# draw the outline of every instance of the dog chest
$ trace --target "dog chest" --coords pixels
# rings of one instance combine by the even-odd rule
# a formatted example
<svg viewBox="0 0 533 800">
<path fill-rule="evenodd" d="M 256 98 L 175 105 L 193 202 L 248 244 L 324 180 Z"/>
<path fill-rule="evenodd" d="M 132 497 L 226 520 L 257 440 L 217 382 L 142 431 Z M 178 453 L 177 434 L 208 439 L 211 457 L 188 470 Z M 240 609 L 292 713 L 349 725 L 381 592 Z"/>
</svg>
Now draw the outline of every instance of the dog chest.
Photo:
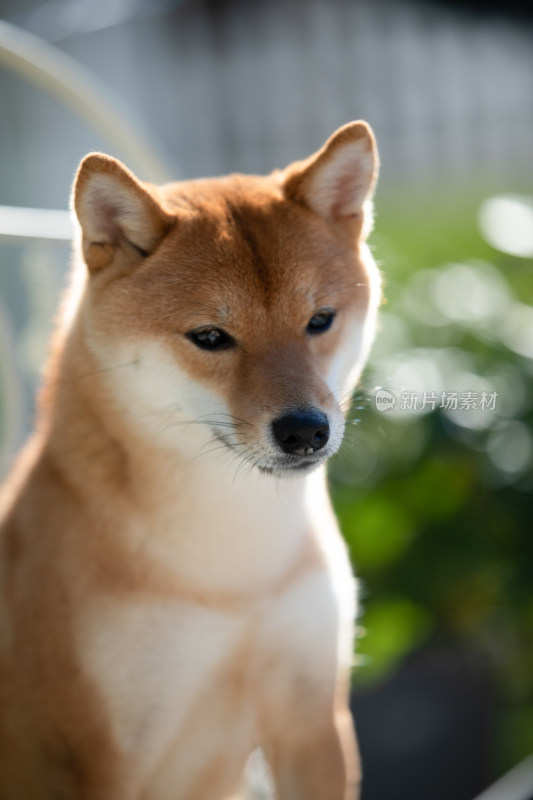
<svg viewBox="0 0 533 800">
<path fill-rule="evenodd" d="M 132 779 L 140 786 L 160 774 L 180 772 L 183 785 L 186 777 L 194 782 L 192 763 L 203 764 L 223 752 L 231 732 L 232 754 L 239 762 L 258 744 L 260 719 L 266 713 L 280 714 L 288 702 L 292 702 L 303 685 L 314 696 L 333 682 L 339 650 L 350 646 L 351 631 L 341 622 L 346 613 L 332 589 L 332 577 L 324 567 L 304 574 L 272 595 L 234 602 L 223 608 L 201 603 L 147 599 L 129 603 L 109 599 L 96 602 L 80 627 L 79 648 L 84 667 L 102 697 L 115 743 L 131 762 Z"/>
</svg>

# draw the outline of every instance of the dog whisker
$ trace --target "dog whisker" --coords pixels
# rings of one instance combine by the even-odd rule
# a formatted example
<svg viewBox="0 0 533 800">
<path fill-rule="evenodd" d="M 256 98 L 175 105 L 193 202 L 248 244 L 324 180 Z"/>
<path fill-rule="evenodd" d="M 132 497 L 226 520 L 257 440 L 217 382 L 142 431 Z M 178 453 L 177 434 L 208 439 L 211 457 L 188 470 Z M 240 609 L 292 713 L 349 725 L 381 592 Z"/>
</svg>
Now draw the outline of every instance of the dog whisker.
<svg viewBox="0 0 533 800">
<path fill-rule="evenodd" d="M 129 361 L 96 369 L 73 377 L 66 380 L 61 380 L 61 385 L 66 386 L 87 378 L 125 368 L 137 365 L 138 359 L 136 358 Z"/>
</svg>

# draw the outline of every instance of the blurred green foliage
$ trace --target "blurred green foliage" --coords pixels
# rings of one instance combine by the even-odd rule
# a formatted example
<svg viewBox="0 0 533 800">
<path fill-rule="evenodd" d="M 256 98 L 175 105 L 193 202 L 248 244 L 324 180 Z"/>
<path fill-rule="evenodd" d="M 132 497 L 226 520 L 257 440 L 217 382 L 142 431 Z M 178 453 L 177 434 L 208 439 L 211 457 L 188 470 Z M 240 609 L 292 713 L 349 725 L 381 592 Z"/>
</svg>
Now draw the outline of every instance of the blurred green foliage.
<svg viewBox="0 0 533 800">
<path fill-rule="evenodd" d="M 384 266 L 385 294 L 380 335 L 354 404 L 345 445 L 332 464 L 330 473 L 335 507 L 363 588 L 362 624 L 367 632 L 358 643 L 361 662 L 356 678 L 358 686 L 375 684 L 391 674 L 404 657 L 433 637 L 458 642 L 490 669 L 502 707 L 497 727 L 496 760 L 502 769 L 513 764 L 533 750 L 533 325 L 529 308 L 533 301 L 532 261 L 508 256 L 491 248 L 482 238 L 476 220 L 482 197 L 473 195 L 460 198 L 424 197 L 417 201 L 394 198 L 378 205 L 377 229 L 371 240 L 377 261 Z M 410 413 L 395 407 L 393 413 L 375 410 L 375 386 L 383 386 L 399 396 L 401 390 L 420 389 L 420 385 L 397 385 L 397 376 L 418 379 L 428 391 L 498 391 L 496 407 L 489 413 L 469 411 L 453 415 L 438 407 L 430 413 Z"/>
</svg>

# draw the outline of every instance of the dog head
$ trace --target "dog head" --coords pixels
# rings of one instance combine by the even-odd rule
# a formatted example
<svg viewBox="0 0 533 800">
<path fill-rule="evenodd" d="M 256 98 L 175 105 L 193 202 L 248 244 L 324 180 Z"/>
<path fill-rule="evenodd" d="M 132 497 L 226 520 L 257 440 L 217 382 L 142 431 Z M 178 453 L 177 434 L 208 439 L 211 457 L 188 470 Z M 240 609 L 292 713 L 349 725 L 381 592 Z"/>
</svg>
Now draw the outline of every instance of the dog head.
<svg viewBox="0 0 533 800">
<path fill-rule="evenodd" d="M 138 433 L 154 444 L 200 453 L 215 439 L 221 450 L 270 474 L 301 474 L 320 464 L 340 446 L 344 428 L 343 407 L 366 359 L 373 336 L 379 296 L 379 274 L 364 241 L 371 224 L 371 198 L 377 177 L 377 151 L 371 130 L 364 122 L 353 122 L 338 130 L 314 156 L 267 176 L 237 176 L 177 183 L 159 187 L 141 183 L 117 160 L 97 153 L 87 156 L 80 166 L 74 189 L 74 206 L 81 228 L 81 247 L 88 277 L 79 317 L 86 343 L 108 383 L 108 396 Z"/>
</svg>

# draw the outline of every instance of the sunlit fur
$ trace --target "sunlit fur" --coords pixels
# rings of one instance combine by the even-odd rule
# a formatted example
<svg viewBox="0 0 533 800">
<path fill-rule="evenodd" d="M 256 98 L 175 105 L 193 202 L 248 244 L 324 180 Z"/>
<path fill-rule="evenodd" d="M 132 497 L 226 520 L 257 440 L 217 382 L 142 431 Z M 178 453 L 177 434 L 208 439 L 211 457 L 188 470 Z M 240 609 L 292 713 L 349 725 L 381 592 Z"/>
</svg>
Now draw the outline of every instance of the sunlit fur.
<svg viewBox="0 0 533 800">
<path fill-rule="evenodd" d="M 269 759 L 279 800 L 356 800 L 360 773 L 348 702 L 356 586 L 327 495 L 324 464 L 342 443 L 346 397 L 358 378 L 372 342 L 380 293 L 378 272 L 365 242 L 378 159 L 370 128 L 361 122 L 343 126 L 316 155 L 265 177 L 235 175 L 157 187 L 139 182 L 121 163 L 96 153 L 82 161 L 72 197 L 80 226 L 71 290 L 64 301 L 40 398 L 36 430 L 17 463 L 1 495 L 0 585 L 0 799 L 8 800 L 222 800 L 237 790 L 248 755 L 260 745 Z M 328 444 L 304 457 L 284 452 L 273 435 L 272 421 L 285 414 L 313 408 L 326 415 L 331 429 Z M 202 328 L 225 330 L 234 345 L 206 352 L 186 335 Z M 311 336 L 308 321 L 324 308 L 336 312 L 330 330 Z"/>
</svg>

